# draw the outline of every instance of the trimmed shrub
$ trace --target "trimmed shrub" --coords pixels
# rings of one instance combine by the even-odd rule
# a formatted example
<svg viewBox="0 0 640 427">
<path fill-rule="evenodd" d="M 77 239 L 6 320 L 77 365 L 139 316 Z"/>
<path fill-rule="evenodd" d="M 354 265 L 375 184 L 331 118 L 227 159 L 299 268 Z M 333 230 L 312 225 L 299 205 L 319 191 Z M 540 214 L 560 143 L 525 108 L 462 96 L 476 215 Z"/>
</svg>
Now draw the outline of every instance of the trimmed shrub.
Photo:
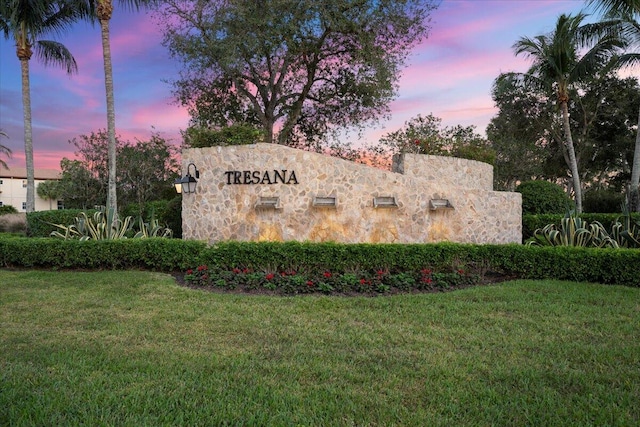
<svg viewBox="0 0 640 427">
<path fill-rule="evenodd" d="M 376 271 L 384 267 L 389 273 L 397 273 L 405 271 L 426 268 L 446 269 L 459 264 L 469 264 L 480 260 L 477 255 L 478 246 L 474 245 L 447 243 L 429 244 L 353 244 L 294 242 L 221 242 L 204 250 L 197 262 L 215 270 L 229 270 L 235 268 L 258 270 L 264 269 L 278 271 L 288 270 L 313 272 L 317 274 L 326 271 Z"/>
<path fill-rule="evenodd" d="M 153 213 L 161 226 L 167 227 L 172 230 L 174 238 L 182 238 L 182 221 L 181 217 L 182 195 L 178 195 L 170 200 L 159 200 L 147 202 L 141 210 L 139 204 L 129 204 L 123 210 L 122 217 L 131 216 L 135 222 L 134 228 L 139 228 L 138 222 L 140 213 L 142 211 L 142 217 L 144 221 L 149 221 Z"/>
<path fill-rule="evenodd" d="M 10 205 L 2 205 L 4 206 L 0 206 L 0 216 L 8 214 L 14 214 L 18 213 L 18 210 L 14 207 Z"/>
<path fill-rule="evenodd" d="M 9 237 L 0 239 L 0 265 L 12 267 L 35 267 L 61 269 L 145 269 L 157 271 L 176 271 L 188 269 L 206 246 L 203 242 L 159 238 L 112 240 L 91 240 L 85 241 L 42 238 L 23 238 Z"/>
<path fill-rule="evenodd" d="M 573 209 L 573 203 L 561 186 L 547 181 L 537 180 L 532 181 L 525 181 L 518 186 L 515 191 L 522 194 L 522 214 L 564 214 L 569 210 Z"/>
<path fill-rule="evenodd" d="M 0 266 L 69 269 L 143 269 L 159 271 L 182 271 L 195 280 L 209 286 L 230 286 L 241 283 L 251 286 L 279 289 L 286 293 L 299 293 L 311 282 L 318 292 L 386 292 L 390 290 L 438 290 L 471 285 L 486 274 L 501 274 L 511 278 L 569 280 L 640 287 L 640 250 L 567 247 L 531 247 L 520 245 L 476 245 L 445 243 L 431 244 L 354 244 L 278 242 L 225 242 L 208 247 L 202 242 L 158 238 L 96 241 L 85 241 L 4 236 L 0 237 Z"/>
<path fill-rule="evenodd" d="M 27 234 L 31 237 L 49 237 L 52 231 L 59 231 L 59 229 L 52 224 L 57 224 L 66 226 L 74 223 L 77 216 L 82 212 L 86 212 L 88 216 L 92 216 L 97 210 L 64 209 L 62 210 L 58 210 L 40 211 L 28 213 L 26 217 L 27 223 Z"/>
<path fill-rule="evenodd" d="M 607 190 L 590 190 L 584 195 L 583 206 L 583 211 L 593 213 L 619 213 L 625 200 L 625 198 L 623 194 Z"/>
</svg>

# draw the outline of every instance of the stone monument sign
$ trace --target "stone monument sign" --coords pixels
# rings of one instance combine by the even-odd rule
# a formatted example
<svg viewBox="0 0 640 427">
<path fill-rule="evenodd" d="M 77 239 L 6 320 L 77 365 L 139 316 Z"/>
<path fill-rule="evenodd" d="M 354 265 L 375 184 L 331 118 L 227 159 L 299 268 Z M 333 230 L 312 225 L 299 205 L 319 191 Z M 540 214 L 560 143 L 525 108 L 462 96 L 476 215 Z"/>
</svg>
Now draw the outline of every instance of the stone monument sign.
<svg viewBox="0 0 640 427">
<path fill-rule="evenodd" d="M 392 172 L 324 155 L 273 144 L 259 144 L 187 149 L 182 152 L 183 170 L 192 162 L 200 173 L 195 194 L 183 194 L 182 209 L 183 238 L 201 240 L 213 243 L 226 240 L 249 241 L 331 241 L 349 243 L 422 243 L 447 241 L 465 243 L 520 243 L 522 235 L 521 224 L 521 194 L 493 191 L 493 166 L 481 162 L 451 157 L 411 154 L 401 154 L 394 157 Z"/>
</svg>

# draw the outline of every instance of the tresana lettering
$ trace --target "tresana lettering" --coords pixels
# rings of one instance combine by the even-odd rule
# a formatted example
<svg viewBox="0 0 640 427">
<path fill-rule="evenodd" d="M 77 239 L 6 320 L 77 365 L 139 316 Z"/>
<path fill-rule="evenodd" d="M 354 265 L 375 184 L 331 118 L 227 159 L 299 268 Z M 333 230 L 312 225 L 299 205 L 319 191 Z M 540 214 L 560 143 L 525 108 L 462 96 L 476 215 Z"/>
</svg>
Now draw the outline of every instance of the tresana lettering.
<svg viewBox="0 0 640 427">
<path fill-rule="evenodd" d="M 299 184 L 295 172 L 295 171 L 282 170 L 262 171 L 250 171 L 247 170 L 243 171 L 225 171 L 226 181 L 227 185 L 241 184 L 245 185 L 252 184 Z"/>
</svg>

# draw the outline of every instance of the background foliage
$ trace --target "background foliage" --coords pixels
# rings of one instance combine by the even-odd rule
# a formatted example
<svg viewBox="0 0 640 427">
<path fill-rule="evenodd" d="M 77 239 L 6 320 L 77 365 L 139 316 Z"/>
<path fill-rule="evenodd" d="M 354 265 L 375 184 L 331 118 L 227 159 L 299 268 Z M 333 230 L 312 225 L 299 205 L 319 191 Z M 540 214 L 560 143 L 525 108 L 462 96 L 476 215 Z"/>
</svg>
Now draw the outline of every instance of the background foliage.
<svg viewBox="0 0 640 427">
<path fill-rule="evenodd" d="M 522 194 L 522 211 L 523 215 L 530 214 L 562 214 L 573 209 L 573 203 L 567 195 L 562 187 L 557 184 L 551 182 L 539 180 L 533 181 L 525 181 L 518 185 L 515 191 Z"/>
<path fill-rule="evenodd" d="M 400 71 L 411 48 L 427 37 L 430 12 L 437 6 L 437 2 L 410 0 L 358 1 L 328 0 L 321 2 L 309 0 L 270 0 L 257 3 L 240 1 L 168 0 L 161 3 L 160 11 L 165 32 L 164 43 L 183 66 L 180 78 L 173 82 L 177 100 L 188 108 L 194 125 L 215 130 L 234 124 L 248 124 L 258 126 L 263 130 L 265 141 L 320 150 L 324 137 L 334 129 L 357 126 L 374 121 L 389 111 L 388 104 L 395 97 Z"/>
</svg>

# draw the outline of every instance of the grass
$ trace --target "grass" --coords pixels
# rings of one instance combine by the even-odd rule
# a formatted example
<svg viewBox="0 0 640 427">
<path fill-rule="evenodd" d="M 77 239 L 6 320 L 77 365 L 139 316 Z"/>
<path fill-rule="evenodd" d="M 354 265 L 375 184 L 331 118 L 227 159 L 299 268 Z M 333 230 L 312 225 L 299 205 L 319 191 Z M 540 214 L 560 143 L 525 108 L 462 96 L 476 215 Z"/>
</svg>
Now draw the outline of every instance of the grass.
<svg viewBox="0 0 640 427">
<path fill-rule="evenodd" d="M 185 425 L 330 426 L 377 425 L 456 426 L 497 425 L 593 426 L 640 425 L 640 289 L 580 283 L 519 281 L 447 293 L 367 298 L 349 298 L 314 296 L 276 297 L 210 293 L 178 287 L 168 275 L 144 272 L 57 272 L 0 270 L 0 425 L 105 425 L 134 426 Z"/>
</svg>

